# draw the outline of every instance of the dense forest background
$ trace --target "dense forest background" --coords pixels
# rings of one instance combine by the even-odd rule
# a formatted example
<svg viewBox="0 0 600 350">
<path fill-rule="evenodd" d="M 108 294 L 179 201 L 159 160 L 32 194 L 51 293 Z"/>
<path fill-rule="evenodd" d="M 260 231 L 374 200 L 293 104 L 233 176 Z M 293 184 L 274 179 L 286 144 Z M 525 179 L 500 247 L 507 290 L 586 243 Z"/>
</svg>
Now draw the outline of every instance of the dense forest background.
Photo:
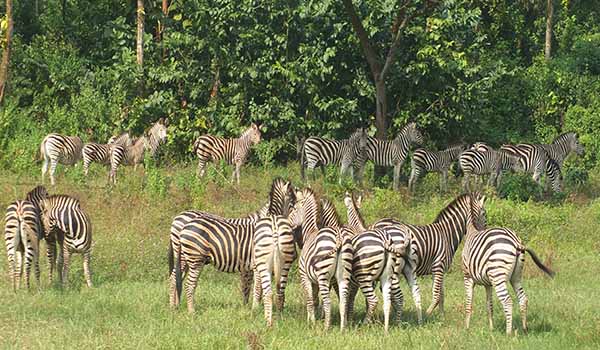
<svg viewBox="0 0 600 350">
<path fill-rule="evenodd" d="M 261 123 L 265 141 L 258 146 L 257 161 L 284 161 L 296 158 L 296 140 L 309 135 L 343 138 L 358 126 L 368 126 L 372 134 L 391 137 L 408 121 L 416 121 L 426 136 L 428 148 L 443 148 L 450 143 L 484 141 L 494 144 L 529 141 L 548 142 L 563 131 L 577 131 L 587 153 L 570 166 L 584 170 L 595 166 L 600 148 L 600 1 L 568 0 L 470 1 L 312 0 L 170 0 L 34 0 L 6 1 L 0 8 L 5 15 L 1 28 L 3 54 L 10 53 L 0 116 L 0 167 L 20 170 L 39 157 L 38 146 L 49 131 L 81 136 L 84 141 L 104 141 L 121 130 L 138 134 L 159 117 L 168 116 L 170 123 L 165 159 L 181 160 L 192 159 L 191 146 L 195 137 L 206 132 L 229 136 L 237 135 L 251 122 Z M 385 88 L 383 101 L 378 94 L 381 81 Z"/>
</svg>

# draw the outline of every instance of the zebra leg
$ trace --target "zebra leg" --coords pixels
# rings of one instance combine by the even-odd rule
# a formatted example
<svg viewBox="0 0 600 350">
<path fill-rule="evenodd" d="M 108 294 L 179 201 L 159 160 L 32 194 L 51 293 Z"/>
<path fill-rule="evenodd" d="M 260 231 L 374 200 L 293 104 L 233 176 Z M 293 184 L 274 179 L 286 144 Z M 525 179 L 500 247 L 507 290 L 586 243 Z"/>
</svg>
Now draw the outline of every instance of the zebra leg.
<svg viewBox="0 0 600 350">
<path fill-rule="evenodd" d="M 489 329 L 493 331 L 493 308 L 492 287 L 490 286 L 486 286 L 486 301 Z"/>
<path fill-rule="evenodd" d="M 23 264 L 23 253 L 19 250 L 17 249 L 15 253 L 15 271 L 14 276 L 16 283 L 16 288 L 14 289 L 20 289 L 21 280 Z"/>
<path fill-rule="evenodd" d="M 339 296 L 338 297 L 339 302 L 340 322 L 340 329 L 342 330 L 346 328 L 347 322 L 348 299 L 349 283 L 346 279 L 337 279 L 338 285 Z"/>
<path fill-rule="evenodd" d="M 25 262 L 24 270 L 24 274 L 26 286 L 29 291 L 30 288 L 30 278 L 31 268 L 33 257 L 32 247 L 30 246 L 30 242 L 27 242 L 25 246 L 24 255 L 24 264 Z"/>
<path fill-rule="evenodd" d="M 433 272 L 434 277 L 433 278 L 433 299 L 431 304 L 427 310 L 426 313 L 428 316 L 432 314 L 433 311 L 439 304 L 440 308 L 440 312 L 443 317 L 443 306 L 443 270 L 441 271 L 437 271 Z M 434 269 L 435 271 L 435 266 Z"/>
<path fill-rule="evenodd" d="M 11 250 L 7 251 L 8 268 L 8 272 L 9 278 L 13 287 L 13 291 L 16 292 L 16 285 L 15 264 L 15 256 L 11 249 Z"/>
<path fill-rule="evenodd" d="M 49 162 L 48 159 L 44 153 L 44 162 L 42 168 L 42 183 L 44 183 L 44 179 L 46 172 L 47 174 Z"/>
<path fill-rule="evenodd" d="M 56 266 L 56 245 L 55 238 L 50 235 L 46 237 L 46 246 L 48 262 L 49 272 L 49 282 L 52 283 L 53 279 L 53 273 Z"/>
<path fill-rule="evenodd" d="M 272 303 L 273 295 L 271 283 L 271 274 L 266 265 L 261 265 L 256 268 L 262 270 L 256 273 L 260 275 L 258 279 L 254 279 L 260 281 L 262 288 L 264 311 L 265 319 L 268 327 L 272 327 L 273 320 Z"/>
<path fill-rule="evenodd" d="M 239 187 L 240 183 L 240 177 L 241 163 L 236 163 L 235 166 L 235 170 L 234 174 L 237 180 L 237 184 Z"/>
<path fill-rule="evenodd" d="M 262 287 L 261 276 L 258 272 L 258 266 L 256 266 L 254 273 L 254 279 L 253 298 L 252 309 L 254 310 L 258 308 L 260 304 L 262 295 Z"/>
<path fill-rule="evenodd" d="M 84 274 L 87 286 L 90 288 L 94 287 L 93 286 L 92 282 L 90 265 L 91 261 L 91 250 L 89 250 L 83 253 L 83 264 Z"/>
<path fill-rule="evenodd" d="M 526 335 L 528 330 L 527 325 L 527 311 L 528 299 L 524 290 L 521 284 L 521 278 L 524 261 L 524 255 L 522 252 L 517 259 L 515 268 L 511 277 L 510 281 L 519 301 L 520 311 L 523 330 Z"/>
<path fill-rule="evenodd" d="M 512 308 L 513 306 L 512 299 L 508 291 L 506 281 L 501 279 L 500 281 L 496 280 L 497 281 L 493 281 L 497 296 L 503 306 L 504 311 L 506 320 L 506 334 L 511 336 L 512 332 Z"/>
<path fill-rule="evenodd" d="M 91 161 L 91 159 L 85 156 L 83 158 L 83 164 L 84 174 L 87 178 L 88 174 L 89 168 Z"/>
<path fill-rule="evenodd" d="M 375 311 L 378 301 L 377 297 L 374 290 L 374 281 L 366 280 L 359 282 L 361 290 L 366 300 L 367 311 L 366 313 L 364 323 L 371 323 L 373 315 Z"/>
<path fill-rule="evenodd" d="M 203 265 L 201 262 L 192 261 L 188 263 L 188 270 L 186 284 L 186 292 L 188 313 L 192 314 L 195 312 L 194 301 L 194 297 L 195 289 L 197 285 L 197 281 L 200 273 L 202 269 Z"/>
<path fill-rule="evenodd" d="M 473 297 L 474 283 L 473 279 L 465 275 L 464 278 L 464 284 L 466 297 L 465 306 L 465 328 L 468 329 L 470 325 L 470 321 L 472 313 L 473 301 Z"/>
<path fill-rule="evenodd" d="M 331 320 L 331 306 L 330 287 L 331 289 L 329 274 L 324 274 L 320 276 L 318 285 L 320 294 L 322 301 L 322 306 L 324 317 L 325 326 L 325 330 L 328 330 L 330 328 Z"/>
<path fill-rule="evenodd" d="M 303 288 L 305 296 L 307 313 L 307 319 L 309 323 L 315 323 L 315 311 L 314 298 L 313 285 L 308 278 L 308 276 L 304 276 L 304 274 L 301 274 L 301 284 Z"/>
<path fill-rule="evenodd" d="M 392 283 L 391 287 L 392 299 L 394 305 L 395 313 L 395 318 L 397 322 L 401 322 L 404 303 L 404 297 L 402 291 L 400 287 L 400 282 L 397 274 L 392 275 Z"/>
<path fill-rule="evenodd" d="M 197 175 L 198 179 L 199 178 L 203 177 L 205 172 L 206 162 L 201 160 L 199 160 L 196 176 Z"/>
<path fill-rule="evenodd" d="M 67 247 L 68 246 L 64 245 L 63 252 L 63 259 L 62 276 L 62 280 L 63 286 L 68 286 L 68 274 L 71 255 L 71 253 Z"/>
<path fill-rule="evenodd" d="M 348 286 L 347 308 L 346 316 L 347 320 L 351 321 L 353 319 L 354 307 L 354 303 L 356 295 L 358 291 L 358 286 L 354 283 L 350 282 Z"/>
<path fill-rule="evenodd" d="M 442 193 L 447 191 L 447 183 L 448 175 L 448 171 L 447 169 L 443 171 L 442 172 L 440 177 L 441 181 L 441 183 L 440 185 Z"/>
<path fill-rule="evenodd" d="M 403 268 L 403 273 L 408 284 L 411 289 L 411 291 L 417 312 L 418 325 L 422 325 L 423 322 L 422 309 L 420 290 L 416 278 L 416 273 L 412 267 L 412 263 L 411 266 L 406 265 L 404 269 Z"/>
<path fill-rule="evenodd" d="M 393 183 L 393 187 L 394 191 L 398 191 L 399 189 L 399 180 L 401 168 L 401 164 L 397 164 L 394 166 Z"/>
<path fill-rule="evenodd" d="M 59 240 L 57 251 L 58 254 L 56 262 L 57 262 L 57 268 L 56 270 L 59 277 L 59 280 L 62 286 L 64 280 L 63 279 L 63 274 L 64 258 L 63 245 L 63 241 Z"/>
<path fill-rule="evenodd" d="M 33 257 L 33 264 L 36 281 L 38 288 L 39 291 L 41 289 L 40 276 L 39 257 L 39 249 L 36 249 L 36 250 Z"/>
<path fill-rule="evenodd" d="M 174 270 L 170 272 L 169 283 L 169 301 L 171 308 L 176 308 L 179 304 L 179 300 L 177 296 L 176 285 L 176 279 L 175 272 Z"/>
<path fill-rule="evenodd" d="M 50 164 L 50 173 L 51 185 L 55 185 L 55 182 L 54 175 L 58 162 L 58 160 L 56 159 L 51 159 Z"/>
<path fill-rule="evenodd" d="M 411 171 L 411 174 L 409 178 L 408 185 L 408 189 L 410 193 L 414 193 L 414 186 L 416 181 L 418 177 L 418 171 L 414 166 Z"/>
<path fill-rule="evenodd" d="M 243 298 L 243 302 L 244 304 L 248 304 L 250 295 L 252 280 L 253 280 L 253 271 L 251 270 L 247 271 L 243 270 L 245 271 L 241 271 L 240 280 L 240 284 Z"/>
</svg>

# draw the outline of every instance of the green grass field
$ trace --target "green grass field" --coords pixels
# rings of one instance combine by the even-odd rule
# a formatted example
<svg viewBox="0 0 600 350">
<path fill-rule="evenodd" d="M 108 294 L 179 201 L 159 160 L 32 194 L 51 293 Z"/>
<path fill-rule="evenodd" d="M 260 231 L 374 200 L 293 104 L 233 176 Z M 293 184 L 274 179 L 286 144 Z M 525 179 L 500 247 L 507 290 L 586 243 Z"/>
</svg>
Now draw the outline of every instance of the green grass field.
<svg viewBox="0 0 600 350">
<path fill-rule="evenodd" d="M 290 177 L 295 184 L 300 184 L 296 164 L 286 168 L 245 168 L 242 173 L 242 184 L 238 189 L 213 170 L 201 181 L 194 179 L 194 168 L 154 169 L 121 172 L 118 185 L 113 188 L 106 187 L 106 170 L 98 167 L 93 169 L 89 182 L 84 181 L 80 167 L 59 174 L 57 187 L 48 189 L 52 193 L 67 193 L 78 197 L 94 224 L 92 269 L 94 289 L 85 288 L 80 255 L 73 257 L 69 286 L 64 289 L 48 282 L 45 242 L 41 244 L 42 282 L 40 288 L 34 283 L 31 292 L 22 289 L 14 294 L 8 280 L 5 250 L 0 253 L 0 343 L 2 348 L 34 349 L 118 349 L 175 348 L 213 349 L 266 348 L 285 349 L 468 348 L 563 349 L 600 347 L 600 236 L 598 230 L 600 203 L 589 189 L 580 193 L 568 193 L 563 203 L 520 203 L 491 197 L 487 205 L 488 225 L 509 227 L 517 231 L 529 247 L 557 272 L 555 279 L 549 279 L 527 258 L 524 276 L 524 287 L 529 297 L 529 333 L 508 337 L 504 335 L 504 318 L 499 303 L 495 299 L 494 331 L 487 328 L 484 287 L 475 288 L 475 306 L 471 329 L 464 330 L 464 291 L 460 266 L 460 249 L 446 278 L 446 312 L 444 318 L 436 313 L 422 326 L 417 326 L 413 304 L 404 281 L 405 316 L 401 324 L 395 323 L 386 337 L 381 323 L 366 325 L 359 323 L 364 314 L 364 300 L 359 295 L 352 327 L 341 333 L 337 327 L 339 315 L 334 301 L 334 329 L 325 333 L 321 319 L 314 326 L 307 323 L 297 272 L 293 268 L 283 315 L 276 315 L 273 329 L 266 328 L 261 309 L 254 311 L 241 301 L 238 275 L 217 273 L 211 267 L 204 269 L 197 290 L 196 315 L 188 315 L 185 306 L 173 311 L 168 307 L 166 254 L 171 218 L 183 209 L 196 208 L 227 216 L 243 215 L 260 207 L 266 200 L 271 179 L 276 176 Z M 363 212 L 367 223 L 389 215 L 411 223 L 427 224 L 458 192 L 455 179 L 450 193 L 440 196 L 436 191 L 437 177 L 428 175 L 415 197 L 386 190 L 369 190 L 363 202 Z M 0 174 L 0 206 L 6 207 L 10 201 L 22 197 L 38 180 L 37 169 L 34 177 L 5 173 Z M 320 179 L 313 187 L 335 200 L 343 219 L 342 200 L 344 189 L 329 178 L 324 185 Z M 431 277 L 419 278 L 425 308 L 431 300 Z M 514 326 L 521 325 L 516 301 Z M 598 185 L 600 176 L 593 173 L 589 181 Z M 382 320 L 381 304 L 377 317 Z"/>
</svg>

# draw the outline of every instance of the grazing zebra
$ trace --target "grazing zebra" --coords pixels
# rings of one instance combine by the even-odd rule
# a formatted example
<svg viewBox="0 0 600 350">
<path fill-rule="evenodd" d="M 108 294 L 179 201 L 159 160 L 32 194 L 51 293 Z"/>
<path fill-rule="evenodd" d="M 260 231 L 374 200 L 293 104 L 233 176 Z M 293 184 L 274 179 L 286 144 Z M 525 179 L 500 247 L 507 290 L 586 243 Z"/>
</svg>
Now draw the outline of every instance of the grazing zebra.
<svg viewBox="0 0 600 350">
<path fill-rule="evenodd" d="M 264 312 L 268 328 L 272 326 L 272 291 L 271 282 L 273 278 L 277 295 L 277 307 L 279 311 L 283 311 L 285 284 L 281 283 L 285 280 L 287 284 L 287 275 L 296 256 L 295 243 L 292 227 L 287 217 L 278 215 L 270 215 L 259 220 L 255 225 L 254 240 L 254 256 L 255 290 L 253 304 L 253 310 L 258 306 L 261 296 L 264 304 Z"/>
<path fill-rule="evenodd" d="M 352 165 L 359 156 L 363 153 L 366 146 L 368 137 L 365 130 L 359 127 L 348 139 L 338 140 L 332 140 L 319 137 L 310 137 L 305 140 L 302 148 L 300 164 L 301 170 L 301 175 L 304 182 L 306 180 L 305 173 L 305 168 L 312 171 L 313 176 L 313 180 L 316 178 L 314 168 L 318 165 L 320 166 L 324 176 L 325 172 L 325 166 L 330 165 L 340 165 L 340 176 L 339 181 L 341 184 L 342 178 L 349 168 L 352 173 L 354 172 Z"/>
<path fill-rule="evenodd" d="M 437 306 L 443 314 L 444 296 L 444 289 L 443 284 L 445 272 L 449 269 L 456 251 L 462 239 L 467 232 L 467 227 L 469 223 L 480 218 L 485 215 L 484 198 L 480 193 L 461 194 L 440 212 L 434 222 L 428 225 L 420 226 L 402 223 L 393 219 L 383 219 L 374 224 L 374 228 L 394 228 L 388 231 L 395 244 L 403 244 L 406 235 L 410 235 L 412 241 L 407 263 L 402 270 L 412 293 L 417 310 L 417 314 L 420 324 L 422 319 L 421 312 L 421 301 L 419 288 L 415 276 L 433 275 L 433 300 L 426 312 L 429 316 Z"/>
<path fill-rule="evenodd" d="M 315 322 L 315 302 L 319 293 L 323 304 L 323 310 L 325 317 L 325 329 L 329 328 L 331 320 L 330 297 L 331 280 L 335 277 L 337 281 L 340 296 L 347 295 L 347 287 L 346 280 L 343 276 L 345 264 L 339 262 L 341 255 L 337 253 L 341 247 L 341 228 L 325 227 L 319 229 L 318 224 L 320 220 L 320 203 L 312 189 L 306 188 L 296 192 L 296 204 L 290 218 L 292 225 L 297 226 L 301 225 L 304 245 L 300 256 L 299 267 L 300 278 L 305 297 L 308 318 L 309 322 Z M 346 307 L 345 298 L 340 297 L 340 314 L 343 326 L 345 324 L 345 315 Z"/>
<path fill-rule="evenodd" d="M 194 143 L 193 149 L 199 160 L 197 172 L 198 178 L 204 175 L 206 164 L 210 161 L 216 162 L 222 159 L 229 164 L 233 164 L 235 169 L 232 175 L 232 181 L 237 178 L 238 186 L 240 182 L 240 168 L 245 162 L 252 146 L 258 144 L 261 139 L 261 133 L 258 126 L 252 122 L 250 127 L 244 131 L 240 137 L 227 139 L 216 136 L 208 135 L 201 135 Z"/>
<path fill-rule="evenodd" d="M 83 147 L 82 151 L 84 172 L 85 176 L 88 176 L 89 167 L 93 161 L 105 165 L 109 165 L 111 160 L 111 149 L 113 145 L 119 145 L 124 147 L 128 147 L 132 145 L 135 139 L 131 138 L 128 133 L 124 133 L 117 136 L 114 136 L 110 138 L 107 144 L 91 143 L 86 143 Z"/>
<path fill-rule="evenodd" d="M 165 120 L 161 118 L 149 130 L 146 136 L 143 136 L 135 140 L 135 141 L 131 146 L 117 145 L 111 146 L 110 162 L 111 168 L 109 175 L 109 181 L 116 185 L 116 171 L 120 165 L 134 165 L 134 171 L 137 167 L 137 165 L 143 162 L 146 151 L 149 151 L 152 156 L 155 154 L 161 144 L 167 137 L 167 129 Z"/>
<path fill-rule="evenodd" d="M 555 138 L 551 144 L 544 144 L 538 145 L 545 150 L 549 158 L 555 161 L 561 169 L 564 161 L 569 155 L 574 152 L 578 155 L 583 155 L 584 151 L 584 148 L 581 144 L 578 139 L 578 135 L 573 132 L 567 132 Z"/>
<path fill-rule="evenodd" d="M 52 272 L 56 255 L 56 243 L 58 243 L 58 254 L 57 261 L 61 283 L 66 284 L 68 281 L 68 274 L 70 259 L 72 253 L 79 253 L 83 254 L 83 266 L 86 282 L 88 287 L 92 287 L 92 283 L 90 267 L 92 240 L 92 226 L 88 216 L 82 209 L 78 200 L 72 197 L 65 195 L 53 195 L 46 198 L 40 202 L 41 214 L 48 246 L 50 270 L 50 278 L 52 281 Z"/>
<path fill-rule="evenodd" d="M 548 267 L 544 266 L 540 260 L 532 250 L 525 247 L 514 231 L 504 228 L 491 228 L 480 230 L 477 226 L 470 224 L 468 230 L 462 255 L 462 265 L 466 295 L 466 317 L 465 324 L 468 329 L 472 312 L 473 289 L 475 284 L 482 285 L 486 287 L 486 295 L 489 327 L 493 330 L 493 312 L 492 287 L 496 290 L 496 295 L 502 304 L 506 320 L 506 332 L 509 336 L 512 332 L 512 299 L 507 288 L 507 283 L 510 282 L 519 300 L 523 331 L 527 333 L 527 306 L 528 300 L 521 283 L 522 274 L 525 258 L 525 252 L 529 252 L 536 265 L 544 272 L 552 277 L 554 273 Z"/>
<path fill-rule="evenodd" d="M 44 161 L 42 168 L 42 182 L 44 182 L 44 176 L 48 170 L 48 166 L 50 163 L 50 173 L 51 185 L 55 184 L 54 174 L 56 169 L 57 164 L 72 165 L 76 164 L 82 157 L 82 150 L 83 144 L 81 139 L 76 136 L 65 136 L 55 133 L 51 133 L 44 138 L 40 147 L 40 153 L 42 154 Z"/>
<path fill-rule="evenodd" d="M 43 239 L 44 235 L 39 216 L 39 211 L 36 204 L 28 200 L 17 200 L 9 205 L 6 212 L 5 221 L 5 239 L 9 269 L 9 276 L 12 282 L 14 292 L 20 287 L 20 282 L 23 262 L 26 264 L 24 269 L 26 285 L 29 290 L 30 287 L 30 276 L 31 266 L 33 263 L 35 276 L 39 288 L 40 285 L 39 252 L 39 240 Z"/>
<path fill-rule="evenodd" d="M 465 145 L 457 145 L 449 148 L 443 151 L 430 151 L 423 149 L 418 149 L 413 153 L 413 157 L 411 163 L 412 170 L 408 185 L 409 191 L 414 192 L 415 186 L 419 178 L 428 172 L 437 172 L 441 173 L 440 182 L 440 190 L 443 191 L 447 190 L 447 182 L 448 172 L 452 163 L 456 160 L 465 149 Z"/>
<path fill-rule="evenodd" d="M 416 123 L 412 122 L 406 125 L 393 140 L 379 140 L 372 137 L 368 138 L 365 152 L 357 160 L 358 175 L 360 180 L 362 177 L 366 161 L 369 160 L 373 161 L 375 165 L 382 166 L 394 167 L 394 190 L 399 190 L 399 181 L 400 171 L 412 144 L 422 144 L 423 140 L 423 136 L 417 128 Z"/>
<path fill-rule="evenodd" d="M 465 151 L 460 155 L 459 160 L 460 167 L 464 174 L 463 185 L 463 190 L 470 191 L 469 181 L 471 174 L 479 175 L 490 174 L 488 182 L 488 186 L 499 186 L 501 175 L 504 170 L 524 171 L 525 167 L 523 159 L 512 155 L 504 151 L 496 151 L 491 149 L 486 151 L 469 150 Z"/>
<path fill-rule="evenodd" d="M 545 151 L 542 147 L 531 144 L 519 144 L 517 145 L 505 145 L 501 146 L 500 150 L 521 158 L 524 167 L 524 171 L 528 173 L 532 173 L 532 179 L 541 185 L 541 177 L 545 172 L 547 155 Z"/>
</svg>

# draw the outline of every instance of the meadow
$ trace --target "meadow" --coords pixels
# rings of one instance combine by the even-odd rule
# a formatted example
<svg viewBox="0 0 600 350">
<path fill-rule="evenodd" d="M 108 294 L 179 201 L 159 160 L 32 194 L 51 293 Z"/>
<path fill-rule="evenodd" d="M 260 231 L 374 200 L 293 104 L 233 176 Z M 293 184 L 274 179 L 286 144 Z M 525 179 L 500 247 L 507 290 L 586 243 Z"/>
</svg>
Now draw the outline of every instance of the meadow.
<svg viewBox="0 0 600 350">
<path fill-rule="evenodd" d="M 436 313 L 418 327 L 411 297 L 404 281 L 405 309 L 402 323 L 393 323 L 389 335 L 384 335 L 382 322 L 366 325 L 360 322 L 364 314 L 364 299 L 358 296 L 355 317 L 349 330 L 340 332 L 335 301 L 333 329 L 325 333 L 321 319 L 314 326 L 307 323 L 297 271 L 293 268 L 286 298 L 286 307 L 282 315 L 276 313 L 273 329 L 265 327 L 262 309 L 254 310 L 242 303 L 238 275 L 217 273 L 210 266 L 203 270 L 196 293 L 196 314 L 189 316 L 184 305 L 176 310 L 169 309 L 167 290 L 167 246 L 171 219 L 181 210 L 195 208 L 230 217 L 245 215 L 265 204 L 270 183 L 275 176 L 284 176 L 299 186 L 298 166 L 294 162 L 286 167 L 248 167 L 243 169 L 241 187 L 234 186 L 211 166 L 205 179 L 195 180 L 194 165 L 120 171 L 118 185 L 107 187 L 106 169 L 95 166 L 86 181 L 80 167 L 58 171 L 58 184 L 48 190 L 52 193 L 68 193 L 80 199 L 94 226 L 92 265 L 94 288 L 85 287 L 80 255 L 72 260 L 69 285 L 62 289 L 57 282 L 49 285 L 44 242 L 41 246 L 41 287 L 33 281 L 31 291 L 22 289 L 14 293 L 8 279 L 5 248 L 0 256 L 0 347 L 10 349 L 143 349 L 148 348 L 249 349 L 352 349 L 399 348 L 422 349 L 436 348 L 459 349 L 476 348 L 555 349 L 600 348 L 600 300 L 597 287 L 600 280 L 600 200 L 596 199 L 600 186 L 600 172 L 593 170 L 586 185 L 568 189 L 561 201 L 520 202 L 498 198 L 491 193 L 486 207 L 489 225 L 511 227 L 557 273 L 554 279 L 547 278 L 527 257 L 523 285 L 529 297 L 529 334 L 522 334 L 516 301 L 514 311 L 518 335 L 507 337 L 504 333 L 504 317 L 497 299 L 494 305 L 494 330 L 487 329 L 484 288 L 475 288 L 475 303 L 471 329 L 464 330 L 464 293 L 459 250 L 446 280 L 445 316 Z M 404 187 L 399 192 L 367 186 L 362 211 L 367 223 L 389 216 L 408 222 L 423 224 L 431 222 L 438 212 L 459 193 L 458 180 L 451 179 L 449 192 L 440 195 L 437 189 L 437 176 L 430 175 L 425 178 L 415 196 L 410 196 Z M 39 181 L 38 168 L 23 175 L 5 171 L 0 173 L 0 207 L 6 207 L 13 199 L 22 197 Z M 334 200 L 343 219 L 345 215 L 342 200 L 345 188 L 337 184 L 332 171 L 325 180 L 312 183 L 316 190 Z M 431 277 L 421 277 L 419 281 L 425 308 L 431 300 Z M 380 303 L 376 319 L 383 320 Z"/>
</svg>

